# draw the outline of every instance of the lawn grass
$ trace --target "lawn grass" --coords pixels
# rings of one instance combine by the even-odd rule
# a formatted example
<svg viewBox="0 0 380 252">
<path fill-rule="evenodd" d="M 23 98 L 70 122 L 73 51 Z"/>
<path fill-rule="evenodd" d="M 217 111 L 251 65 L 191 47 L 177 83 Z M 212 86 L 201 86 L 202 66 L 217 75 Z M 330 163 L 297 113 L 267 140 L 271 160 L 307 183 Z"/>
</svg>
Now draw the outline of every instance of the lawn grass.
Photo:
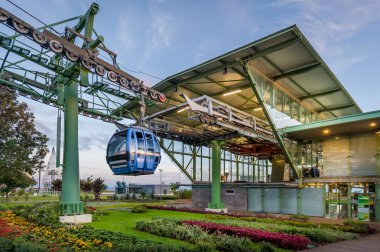
<svg viewBox="0 0 380 252">
<path fill-rule="evenodd" d="M 102 216 L 98 216 L 98 220 L 88 224 L 85 224 L 95 228 L 116 231 L 126 234 L 136 236 L 137 238 L 170 244 L 177 245 L 187 246 L 188 247 L 193 245 L 182 241 L 166 238 L 154 235 L 144 232 L 135 229 L 137 222 L 145 220 L 150 220 L 154 217 L 174 218 L 181 219 L 191 219 L 204 220 L 205 218 L 204 214 L 199 214 L 179 212 L 159 210 L 155 210 L 151 209 L 144 213 L 131 213 L 127 211 L 115 209 L 109 211 L 109 215 Z M 137 203 L 124 203 L 117 205 L 111 205 L 101 208 L 115 208 L 132 207 L 138 205 L 142 205 Z"/>
</svg>

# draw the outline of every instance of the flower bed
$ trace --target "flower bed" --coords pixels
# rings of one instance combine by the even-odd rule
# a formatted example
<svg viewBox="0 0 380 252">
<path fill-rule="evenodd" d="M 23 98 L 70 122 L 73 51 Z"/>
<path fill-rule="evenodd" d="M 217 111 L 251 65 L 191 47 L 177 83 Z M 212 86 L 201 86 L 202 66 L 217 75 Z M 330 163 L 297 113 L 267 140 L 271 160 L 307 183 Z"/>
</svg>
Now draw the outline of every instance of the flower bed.
<svg viewBox="0 0 380 252">
<path fill-rule="evenodd" d="M 314 223 L 303 221 L 298 221 L 291 218 L 276 217 L 266 214 L 255 214 L 254 216 L 245 214 L 240 214 L 222 213 L 212 212 L 203 210 L 199 210 L 188 208 L 178 208 L 171 206 L 146 206 L 147 209 L 152 209 L 173 211 L 195 213 L 205 214 L 210 215 L 210 218 L 220 219 L 237 218 L 237 219 L 252 222 L 277 223 L 292 226 L 308 228 L 322 228 L 335 230 L 339 230 L 345 232 L 349 232 L 361 234 L 372 234 L 376 232 L 376 230 L 369 227 L 370 226 L 366 223 L 354 221 L 344 223 L 344 225 L 337 225 L 325 223 Z M 327 242 L 335 242 L 331 240 Z"/>
<path fill-rule="evenodd" d="M 8 225 L 13 227 L 17 229 L 20 235 L 21 234 L 27 235 L 32 242 L 37 243 L 45 244 L 48 248 L 53 249 L 62 248 L 66 248 L 82 250 L 86 250 L 97 247 L 102 248 L 112 248 L 112 242 L 107 242 L 99 241 L 95 239 L 82 239 L 77 237 L 77 235 L 72 234 L 64 228 L 56 228 L 45 226 L 38 226 L 32 223 L 27 221 L 22 217 L 17 216 L 11 212 L 0 212 L 0 220 Z"/>
<path fill-rule="evenodd" d="M 196 213 L 205 214 L 218 215 L 222 215 L 226 216 L 239 218 L 240 217 L 250 217 L 251 215 L 238 214 L 224 213 L 213 212 L 209 211 L 193 209 L 189 208 L 179 208 L 171 206 L 152 206 L 150 205 L 145 207 L 148 209 L 164 210 L 181 212 Z"/>
<path fill-rule="evenodd" d="M 167 219 L 156 219 L 152 221 L 141 221 L 136 224 L 136 229 L 163 237 L 171 238 L 185 241 L 196 246 L 196 251 L 216 251 L 214 250 L 223 251 L 246 252 L 255 251 L 259 252 L 264 251 L 275 251 L 274 246 L 270 244 L 255 244 L 245 237 L 238 237 L 221 234 L 210 234 L 199 227 L 186 225 L 177 220 Z"/>
<path fill-rule="evenodd" d="M 6 220 L 2 219 L 0 219 L 0 237 L 3 237 L 8 238 L 18 236 L 22 234 L 21 230 L 19 229 L 15 226 L 10 225 Z"/>
<path fill-rule="evenodd" d="M 313 242 L 320 244 L 332 243 L 337 241 L 354 239 L 357 235 L 352 233 L 344 232 L 338 229 L 328 228 L 322 226 L 318 226 L 313 223 L 303 223 L 306 224 L 312 224 L 314 225 L 303 226 L 293 225 L 292 222 L 269 219 L 261 219 L 253 220 L 245 218 L 221 218 L 225 216 L 209 215 L 207 219 L 211 222 L 224 225 L 250 228 L 257 229 L 274 232 L 280 232 L 288 234 L 303 236 L 307 237 Z"/>
<path fill-rule="evenodd" d="M 277 246 L 284 248 L 296 250 L 301 250 L 306 248 L 312 242 L 308 238 L 300 236 L 294 235 L 290 235 L 283 233 L 275 232 L 271 232 L 243 227 L 229 226 L 213 223 L 207 222 L 186 220 L 181 223 L 192 226 L 197 226 L 205 230 L 209 231 L 213 233 L 221 233 L 229 235 L 234 235 L 238 237 L 247 237 L 256 242 L 267 241 Z"/>
</svg>

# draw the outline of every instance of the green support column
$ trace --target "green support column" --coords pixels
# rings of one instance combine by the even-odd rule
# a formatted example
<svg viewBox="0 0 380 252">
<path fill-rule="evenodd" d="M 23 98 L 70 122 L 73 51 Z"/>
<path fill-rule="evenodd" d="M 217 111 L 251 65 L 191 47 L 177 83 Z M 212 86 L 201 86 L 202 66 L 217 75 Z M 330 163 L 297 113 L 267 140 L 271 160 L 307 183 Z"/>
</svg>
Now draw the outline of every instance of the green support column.
<svg viewBox="0 0 380 252">
<path fill-rule="evenodd" d="M 377 222 L 380 222 L 380 183 L 375 183 L 375 193 L 376 197 L 375 202 L 375 218 Z"/>
<path fill-rule="evenodd" d="M 255 182 L 256 170 L 255 172 L 256 164 L 255 166 L 256 162 L 256 158 L 253 158 L 252 163 L 252 171 L 253 169 L 252 173 L 253 181 L 252 180 L 253 184 Z"/>
<path fill-rule="evenodd" d="M 221 201 L 221 146 L 224 142 L 221 140 L 214 140 L 211 142 L 212 146 L 212 197 L 211 201 L 208 205 L 208 208 L 215 209 L 220 209 L 224 208 L 224 204 Z"/>
<path fill-rule="evenodd" d="M 58 111 L 57 122 L 57 126 L 56 143 L 56 167 L 60 167 L 61 165 L 61 156 L 60 158 L 61 150 L 61 110 L 59 107 Z"/>
<path fill-rule="evenodd" d="M 348 219 L 352 219 L 352 213 L 351 206 L 352 208 L 351 199 L 351 185 L 349 182 L 347 186 L 348 187 L 347 198 L 348 199 L 347 204 Z"/>
<path fill-rule="evenodd" d="M 301 192 L 302 188 L 297 188 L 297 214 L 302 214 L 302 190 Z"/>
<path fill-rule="evenodd" d="M 196 181 L 196 161 L 197 155 L 195 154 L 197 154 L 196 150 L 196 146 L 193 146 L 192 152 L 193 164 L 193 181 Z"/>
<path fill-rule="evenodd" d="M 62 183 L 62 191 L 60 204 L 61 214 L 66 215 L 70 215 L 83 214 L 83 204 L 80 200 L 80 188 L 79 165 L 78 140 L 78 82 L 71 81 L 68 85 L 64 87 L 64 149 Z M 80 20 L 75 28 L 76 32 L 80 32 L 84 29 L 84 37 L 91 39 L 93 28 L 94 17 L 98 12 L 99 8 L 98 4 L 93 3 L 84 16 Z M 80 77 L 81 84 L 87 84 L 87 71 L 81 70 L 77 72 Z M 74 42 L 76 35 L 72 33 L 69 41 Z M 74 63 L 68 67 L 72 70 L 76 71 Z"/>
<path fill-rule="evenodd" d="M 376 197 L 375 202 L 375 218 L 377 222 L 380 222 L 380 182 L 376 182 L 378 183 L 375 183 L 375 193 Z M 380 176 L 380 133 L 379 131 L 376 135 L 377 139 L 377 147 L 376 162 L 376 166 L 377 176 Z"/>
<path fill-rule="evenodd" d="M 323 184 L 322 187 L 322 197 L 323 203 L 322 201 L 323 207 L 323 216 L 326 216 L 326 197 L 327 199 L 326 190 L 326 186 L 328 186 L 327 184 Z"/>
<path fill-rule="evenodd" d="M 237 161 L 238 155 L 236 155 L 236 181 L 240 181 L 239 174 L 240 170 L 239 172 L 239 162 Z M 232 168 L 232 164 L 231 162 L 231 166 Z M 243 172 L 244 174 L 244 169 Z"/>
<path fill-rule="evenodd" d="M 62 214 L 67 215 L 83 214 L 83 204 L 80 200 L 79 162 L 78 145 L 78 84 L 75 82 L 71 82 L 69 86 L 65 86 L 64 97 L 65 108 L 64 113 L 64 153 L 63 162 L 62 187 L 62 192 L 60 205 Z"/>
</svg>

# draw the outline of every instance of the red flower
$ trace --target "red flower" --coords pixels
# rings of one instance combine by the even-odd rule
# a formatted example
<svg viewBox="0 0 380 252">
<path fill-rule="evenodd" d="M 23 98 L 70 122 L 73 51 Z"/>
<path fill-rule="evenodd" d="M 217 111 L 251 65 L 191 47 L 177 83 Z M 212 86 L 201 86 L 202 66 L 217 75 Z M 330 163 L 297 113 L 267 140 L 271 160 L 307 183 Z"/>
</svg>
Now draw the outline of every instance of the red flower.
<svg viewBox="0 0 380 252">
<path fill-rule="evenodd" d="M 255 229 L 242 227 L 230 226 L 213 223 L 207 222 L 186 220 L 181 222 L 184 224 L 193 226 L 197 226 L 205 230 L 213 233 L 217 232 L 229 235 L 234 235 L 238 237 L 246 237 L 250 238 L 253 242 L 257 242 L 266 241 L 283 248 L 291 249 L 296 250 L 303 250 L 311 243 L 310 239 L 302 236 L 292 235 L 287 234 L 279 232 L 271 232 Z"/>
</svg>

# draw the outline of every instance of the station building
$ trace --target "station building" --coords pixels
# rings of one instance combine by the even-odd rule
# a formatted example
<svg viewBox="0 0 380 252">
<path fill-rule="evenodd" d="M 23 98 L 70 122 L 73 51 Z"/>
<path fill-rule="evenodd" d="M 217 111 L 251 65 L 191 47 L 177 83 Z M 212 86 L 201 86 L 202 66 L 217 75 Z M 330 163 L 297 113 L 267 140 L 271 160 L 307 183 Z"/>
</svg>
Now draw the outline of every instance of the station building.
<svg viewBox="0 0 380 252">
<path fill-rule="evenodd" d="M 217 211 L 247 211 L 273 213 L 296 214 L 380 221 L 380 111 L 364 113 L 297 27 L 291 26 L 167 78 L 153 87 L 168 97 L 166 103 L 146 108 L 146 121 L 159 137 L 162 149 L 193 183 L 193 207 Z M 140 109 L 136 101 L 125 105 L 126 110 Z"/>
</svg>

